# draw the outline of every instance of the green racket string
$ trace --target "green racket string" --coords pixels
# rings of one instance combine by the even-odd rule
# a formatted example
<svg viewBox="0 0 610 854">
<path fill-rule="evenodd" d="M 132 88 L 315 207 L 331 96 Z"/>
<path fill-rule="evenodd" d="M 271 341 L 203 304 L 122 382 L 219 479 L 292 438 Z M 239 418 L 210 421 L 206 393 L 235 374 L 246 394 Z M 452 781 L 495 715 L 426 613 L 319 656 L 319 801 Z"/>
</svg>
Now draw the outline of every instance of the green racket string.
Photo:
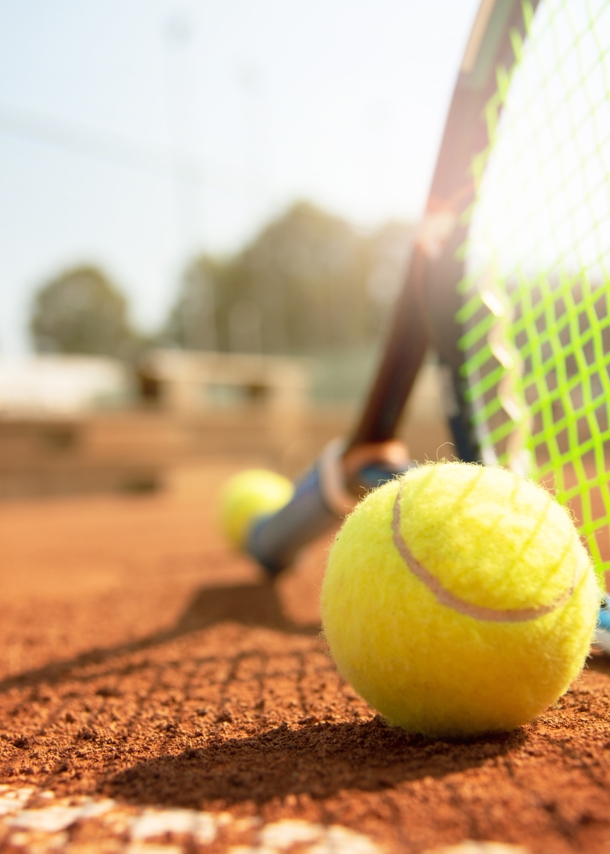
<svg viewBox="0 0 610 854">
<path fill-rule="evenodd" d="M 463 250 L 466 274 L 459 287 L 463 302 L 457 318 L 464 331 L 461 342 L 474 430 L 485 462 L 502 464 L 527 473 L 556 491 L 559 502 L 570 505 L 600 573 L 610 570 L 610 539 L 607 531 L 610 506 L 610 5 L 606 0 L 543 0 L 534 13 L 529 3 L 523 3 L 526 37 L 513 36 L 514 68 L 497 72 L 498 87 L 486 110 L 490 146 L 472 164 L 478 195 L 471 211 L 469 237 Z"/>
</svg>

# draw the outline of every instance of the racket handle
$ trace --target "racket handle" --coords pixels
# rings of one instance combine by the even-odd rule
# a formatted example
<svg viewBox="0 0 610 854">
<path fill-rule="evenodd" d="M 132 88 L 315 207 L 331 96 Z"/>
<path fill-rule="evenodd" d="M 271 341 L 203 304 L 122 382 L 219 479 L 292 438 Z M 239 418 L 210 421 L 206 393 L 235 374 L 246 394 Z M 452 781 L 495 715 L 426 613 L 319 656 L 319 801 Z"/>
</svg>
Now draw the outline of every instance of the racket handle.
<svg viewBox="0 0 610 854">
<path fill-rule="evenodd" d="M 300 549 L 309 542 L 332 527 L 337 518 L 328 508 L 323 499 L 320 487 L 320 474 L 315 464 L 297 484 L 294 495 L 290 502 L 278 512 L 267 516 L 258 517 L 254 522 L 246 542 L 246 550 L 272 577 L 291 564 Z"/>
<path fill-rule="evenodd" d="M 347 489 L 345 472 L 341 463 L 345 446 L 340 440 L 334 440 L 325 450 L 313 466 L 297 483 L 294 495 L 290 502 L 276 513 L 255 519 L 246 542 L 246 551 L 273 577 L 293 562 L 298 552 L 309 542 L 330 529 L 358 503 L 358 498 Z M 359 491 L 367 491 L 395 477 L 413 464 L 405 460 L 399 464 L 389 459 L 365 461 L 350 477 L 350 484 L 355 485 Z"/>
</svg>

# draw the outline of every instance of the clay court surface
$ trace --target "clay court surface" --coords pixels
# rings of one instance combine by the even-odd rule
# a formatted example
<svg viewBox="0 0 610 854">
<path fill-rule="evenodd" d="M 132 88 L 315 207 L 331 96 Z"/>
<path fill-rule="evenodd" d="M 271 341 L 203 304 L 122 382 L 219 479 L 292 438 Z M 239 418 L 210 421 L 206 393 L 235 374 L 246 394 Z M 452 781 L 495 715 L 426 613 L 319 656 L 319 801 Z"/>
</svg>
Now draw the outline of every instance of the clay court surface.
<svg viewBox="0 0 610 854">
<path fill-rule="evenodd" d="M 215 499 L 220 484 L 235 469 L 219 465 L 175 471 L 165 490 L 152 495 L 44 499 L 0 504 L 0 576 L 2 661 L 0 679 L 0 847 L 2 851 L 127 851 L 131 854 L 191 852 L 357 854 L 436 851 L 466 854 L 610 852 L 610 661 L 596 656 L 567 696 L 534 723 L 511 734 L 463 742 L 430 741 L 390 729 L 338 678 L 320 635 L 317 608 L 326 544 L 318 544 L 273 587 L 247 561 L 229 551 L 216 528 Z"/>
</svg>

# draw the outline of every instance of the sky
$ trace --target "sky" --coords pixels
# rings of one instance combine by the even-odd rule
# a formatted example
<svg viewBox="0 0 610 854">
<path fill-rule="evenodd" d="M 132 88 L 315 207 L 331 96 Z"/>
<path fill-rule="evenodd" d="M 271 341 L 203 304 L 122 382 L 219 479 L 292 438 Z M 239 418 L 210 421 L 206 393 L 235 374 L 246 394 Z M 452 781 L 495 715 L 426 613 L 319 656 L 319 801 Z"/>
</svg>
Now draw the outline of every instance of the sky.
<svg viewBox="0 0 610 854">
<path fill-rule="evenodd" d="M 307 199 L 368 229 L 389 219 L 416 219 L 423 205 L 456 75 L 478 0 L 109 0 L 0 0 L 0 355 L 20 354 L 28 350 L 27 319 L 34 292 L 54 275 L 79 263 L 101 264 L 129 297 L 135 322 L 149 332 L 162 322 L 176 295 L 182 269 L 197 252 L 228 253 L 244 245 L 262 225 L 298 199 Z"/>
</svg>

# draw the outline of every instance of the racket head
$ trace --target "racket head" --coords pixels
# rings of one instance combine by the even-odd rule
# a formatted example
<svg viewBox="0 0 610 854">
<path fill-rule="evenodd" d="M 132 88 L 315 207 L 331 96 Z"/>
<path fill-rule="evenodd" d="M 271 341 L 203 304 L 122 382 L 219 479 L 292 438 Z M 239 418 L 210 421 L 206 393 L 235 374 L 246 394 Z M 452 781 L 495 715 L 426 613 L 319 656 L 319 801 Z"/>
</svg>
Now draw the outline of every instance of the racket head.
<svg viewBox="0 0 610 854">
<path fill-rule="evenodd" d="M 469 203 L 454 205 L 455 225 L 436 257 L 429 258 L 433 242 L 428 239 L 426 273 L 418 284 L 444 368 L 450 378 L 468 451 L 463 457 L 506 466 L 545 483 L 572 512 L 601 575 L 610 570 L 609 512 L 610 508 L 610 64 L 610 6 L 603 0 L 543 0 L 515 4 L 499 30 L 491 25 L 501 3 L 483 3 L 480 10 L 488 16 L 455 89 L 481 86 L 488 97 L 481 110 L 477 133 L 471 130 L 472 151 L 466 174 L 472 183 Z M 451 154 L 441 152 L 431 199 L 437 210 L 451 210 L 445 174 L 451 171 Z M 453 179 L 454 191 L 468 182 L 461 162 Z M 504 46 L 493 52 L 490 42 Z"/>
</svg>

